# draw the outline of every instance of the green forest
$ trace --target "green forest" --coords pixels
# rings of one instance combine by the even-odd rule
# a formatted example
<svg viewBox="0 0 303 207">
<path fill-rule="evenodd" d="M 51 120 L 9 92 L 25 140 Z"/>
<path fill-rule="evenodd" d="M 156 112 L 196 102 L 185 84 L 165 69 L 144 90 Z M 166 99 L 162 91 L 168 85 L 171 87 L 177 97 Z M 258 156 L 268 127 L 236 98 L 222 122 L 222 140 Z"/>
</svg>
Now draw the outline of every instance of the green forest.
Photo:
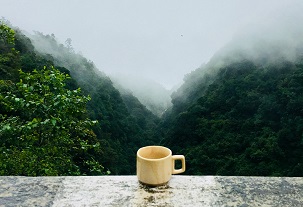
<svg viewBox="0 0 303 207">
<path fill-rule="evenodd" d="M 185 154 L 187 167 L 186 174 L 195 175 L 242 175 L 265 176 L 303 176 L 303 50 L 298 46 L 294 58 L 285 58 L 281 52 L 264 52 L 258 47 L 258 55 L 253 56 L 240 50 L 236 50 L 232 53 L 221 50 L 206 64 L 184 76 L 184 84 L 171 95 L 173 105 L 160 117 L 152 113 L 130 92 L 121 93 L 114 86 L 110 78 L 96 67 L 93 62 L 75 52 L 69 38 L 64 44 L 59 43 L 54 34 L 48 35 L 37 32 L 32 35 L 26 35 L 19 29 L 2 20 L 0 27 L 0 175 L 27 175 L 32 176 L 55 175 L 124 175 L 135 174 L 136 164 L 136 152 L 140 147 L 148 145 L 163 145 L 172 149 L 173 154 Z"/>
</svg>

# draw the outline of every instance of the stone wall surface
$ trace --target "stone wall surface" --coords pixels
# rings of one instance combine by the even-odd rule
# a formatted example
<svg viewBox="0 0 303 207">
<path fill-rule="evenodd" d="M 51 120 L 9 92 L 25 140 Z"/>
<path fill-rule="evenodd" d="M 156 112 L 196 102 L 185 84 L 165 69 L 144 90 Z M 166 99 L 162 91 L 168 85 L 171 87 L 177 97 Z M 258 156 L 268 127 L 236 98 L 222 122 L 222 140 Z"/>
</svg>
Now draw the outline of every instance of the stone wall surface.
<svg viewBox="0 0 303 207">
<path fill-rule="evenodd" d="M 303 178 L 273 177 L 252 177 L 208 176 L 179 176 L 173 176 L 167 185 L 156 187 L 148 187 L 138 183 L 136 176 L 110 176 L 48 177 L 0 177 L 0 207 L 31 206 L 75 207 L 124 206 L 129 207 L 144 206 L 170 207 L 187 206 L 238 206 L 242 207 L 255 206 L 280 206 L 303 207 Z"/>
</svg>

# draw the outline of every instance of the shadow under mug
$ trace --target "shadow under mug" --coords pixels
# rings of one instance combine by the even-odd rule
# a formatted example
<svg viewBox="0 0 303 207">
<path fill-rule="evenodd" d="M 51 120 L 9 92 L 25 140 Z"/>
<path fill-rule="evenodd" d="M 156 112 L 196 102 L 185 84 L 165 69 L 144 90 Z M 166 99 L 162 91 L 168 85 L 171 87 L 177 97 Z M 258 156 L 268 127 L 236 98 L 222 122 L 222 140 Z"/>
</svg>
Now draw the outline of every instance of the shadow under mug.
<svg viewBox="0 0 303 207">
<path fill-rule="evenodd" d="M 185 171 L 185 157 L 182 155 L 172 155 L 172 151 L 168 148 L 161 146 L 147 146 L 140 148 L 137 152 L 137 175 L 139 182 L 147 185 L 156 186 L 163 185 L 167 183 L 171 178 L 172 174 L 177 174 L 181 173 Z M 175 169 L 175 160 L 180 160 L 182 163 L 182 169 Z"/>
</svg>

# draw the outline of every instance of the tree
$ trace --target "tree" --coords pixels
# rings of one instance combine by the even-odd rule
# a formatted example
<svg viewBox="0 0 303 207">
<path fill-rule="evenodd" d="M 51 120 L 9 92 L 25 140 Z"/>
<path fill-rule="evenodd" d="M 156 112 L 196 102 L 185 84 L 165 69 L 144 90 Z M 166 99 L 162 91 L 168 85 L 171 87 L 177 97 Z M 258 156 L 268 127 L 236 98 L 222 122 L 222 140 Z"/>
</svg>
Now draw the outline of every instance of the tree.
<svg viewBox="0 0 303 207">
<path fill-rule="evenodd" d="M 71 38 L 67 38 L 65 42 L 66 46 L 66 47 L 70 53 L 71 52 L 74 53 L 74 48 L 73 50 L 72 42 Z"/>
<path fill-rule="evenodd" d="M 98 160 L 98 155 L 101 151 L 100 146 L 91 128 L 97 121 L 92 121 L 86 117 L 86 103 L 90 100 L 90 96 L 83 96 L 80 89 L 72 90 L 65 89 L 65 81 L 70 78 L 69 75 L 62 73 L 53 67 L 49 68 L 45 67 L 41 70 L 35 70 L 30 73 L 26 73 L 20 70 L 20 81 L 17 83 L 2 80 L 0 90 L 0 149 L 2 153 L 0 155 L 0 175 L 68 175 L 91 174 L 103 174 L 103 167 Z"/>
<path fill-rule="evenodd" d="M 9 27 L 1 21 L 0 22 L 0 77 L 4 79 L 11 79 L 17 74 L 18 62 L 19 64 L 18 57 L 18 51 L 15 50 L 15 31 Z"/>
</svg>

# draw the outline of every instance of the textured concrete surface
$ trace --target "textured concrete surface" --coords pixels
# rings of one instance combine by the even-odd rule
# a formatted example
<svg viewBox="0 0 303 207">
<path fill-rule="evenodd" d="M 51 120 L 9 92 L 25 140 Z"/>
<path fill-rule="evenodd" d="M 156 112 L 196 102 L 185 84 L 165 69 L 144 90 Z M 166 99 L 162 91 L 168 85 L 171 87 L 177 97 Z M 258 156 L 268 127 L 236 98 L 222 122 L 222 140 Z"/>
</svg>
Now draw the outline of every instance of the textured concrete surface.
<svg viewBox="0 0 303 207">
<path fill-rule="evenodd" d="M 156 206 L 160 207 L 183 206 L 238 206 L 242 207 L 255 206 L 303 206 L 303 178 L 253 177 L 232 177 L 210 176 L 185 176 L 175 175 L 167 185 L 153 188 L 148 187 L 138 183 L 136 176 L 65 177 L 0 177 L 0 206 L 41 206 L 70 207 L 77 206 L 81 207 L 88 206 L 94 207 L 101 206 Z"/>
</svg>

